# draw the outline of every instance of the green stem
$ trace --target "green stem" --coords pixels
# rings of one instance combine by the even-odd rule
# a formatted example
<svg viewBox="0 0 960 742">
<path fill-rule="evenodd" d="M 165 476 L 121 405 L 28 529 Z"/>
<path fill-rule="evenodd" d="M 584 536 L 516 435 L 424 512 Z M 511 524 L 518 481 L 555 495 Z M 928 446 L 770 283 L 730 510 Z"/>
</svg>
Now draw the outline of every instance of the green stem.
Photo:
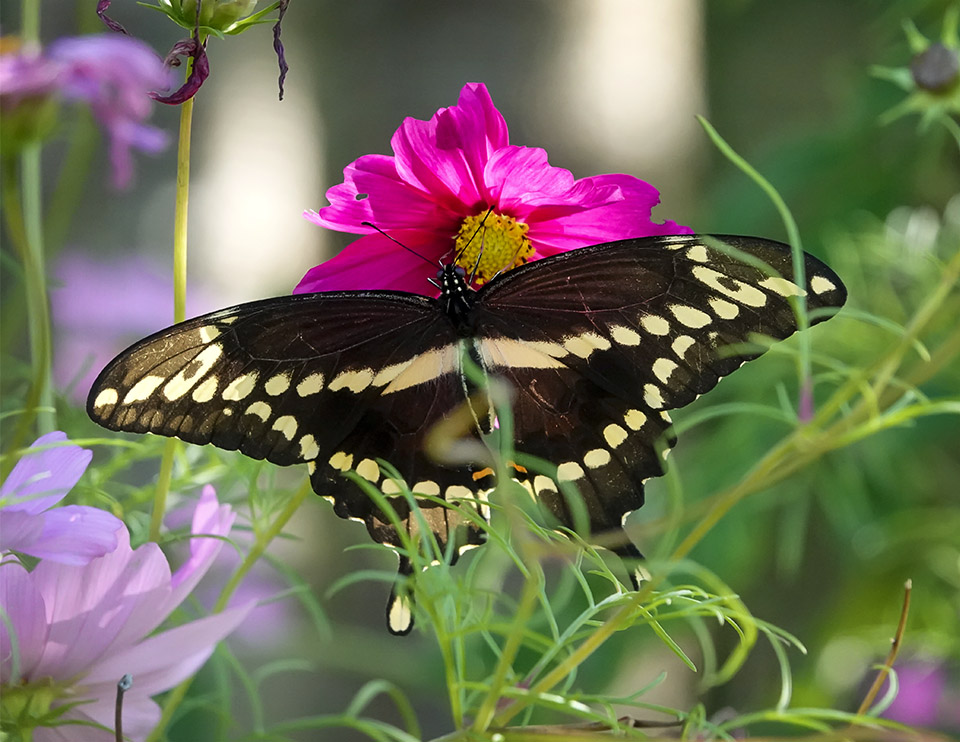
<svg viewBox="0 0 960 742">
<path fill-rule="evenodd" d="M 539 592 L 537 580 L 539 570 L 532 572 L 525 580 L 520 602 L 504 647 L 490 685 L 489 691 L 476 715 L 472 728 L 476 732 L 486 731 L 490 726 L 494 718 L 497 702 L 501 697 L 507 674 L 512 667 L 515 659 L 521 647 L 526 628 L 536 607 Z"/>
<path fill-rule="evenodd" d="M 37 0 L 22 0 L 21 5 L 21 23 L 20 36 L 23 42 L 29 44 L 35 44 L 39 43 L 40 16 L 40 7 L 41 3 Z"/>
<path fill-rule="evenodd" d="M 783 222 L 792 251 L 792 265 L 795 283 L 802 287 L 806 285 L 805 268 L 805 259 L 798 227 L 786 203 L 771 183 L 765 178 L 731 147 L 705 118 L 698 116 L 698 120 L 713 143 L 724 156 L 759 186 L 773 203 Z M 804 394 L 812 376 L 811 349 L 808 334 L 802 331 L 809 327 L 809 318 L 807 312 L 805 295 L 790 297 L 795 306 L 799 335 L 798 340 L 799 347 L 798 360 L 798 372 L 801 398 Z"/>
<path fill-rule="evenodd" d="M 186 317 L 185 305 L 186 299 L 187 265 L 187 231 L 192 119 L 194 99 L 190 98 L 181 105 L 180 127 L 178 147 L 177 166 L 173 264 L 174 278 L 174 322 L 182 322 Z"/>
<path fill-rule="evenodd" d="M 190 98 L 181 105 L 177 164 L 173 257 L 174 297 L 174 322 L 182 322 L 185 318 L 187 271 L 187 232 L 192 119 L 194 98 Z M 150 539 L 158 542 L 172 478 L 173 460 L 177 444 L 176 440 L 168 439 L 164 448 L 151 518 Z"/>
<path fill-rule="evenodd" d="M 33 373 L 31 397 L 36 396 L 38 432 L 43 435 L 56 429 L 56 420 L 53 405 L 53 394 L 50 382 L 51 349 L 49 305 L 48 301 L 43 238 L 42 203 L 41 146 L 37 141 L 25 145 L 21 157 L 21 190 L 23 194 L 23 211 L 26 246 L 24 265 L 28 324 Z"/>
<path fill-rule="evenodd" d="M 273 539 L 280 534 L 290 519 L 313 489 L 307 479 L 277 517 L 265 531 L 258 532 L 254 545 L 246 556 L 243 562 L 224 587 L 214 608 L 213 613 L 222 612 L 242 580 L 264 553 Z M 182 682 L 170 692 L 165 701 L 160 721 L 148 737 L 147 742 L 156 742 L 163 737 L 165 730 L 190 687 L 193 676 Z"/>
</svg>

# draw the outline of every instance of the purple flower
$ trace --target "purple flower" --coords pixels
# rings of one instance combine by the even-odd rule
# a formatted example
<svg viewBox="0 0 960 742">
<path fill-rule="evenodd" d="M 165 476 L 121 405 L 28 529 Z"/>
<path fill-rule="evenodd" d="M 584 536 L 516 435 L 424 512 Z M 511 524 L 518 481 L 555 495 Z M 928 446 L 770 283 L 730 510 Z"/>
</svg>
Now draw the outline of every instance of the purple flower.
<svg viewBox="0 0 960 742">
<path fill-rule="evenodd" d="M 44 726 L 43 721 L 94 723 L 113 729 L 116 684 L 125 673 L 133 674 L 133 687 L 124 695 L 123 732 L 133 740 L 143 740 L 160 718 L 160 708 L 150 697 L 168 689 L 195 673 L 211 654 L 215 645 L 243 621 L 252 604 L 184 623 L 153 636 L 148 636 L 185 600 L 219 552 L 235 517 L 228 505 L 219 505 L 212 487 L 207 486 L 193 516 L 190 559 L 172 575 L 166 559 L 155 542 L 131 550 L 127 528 L 120 528 L 116 550 L 83 566 L 70 566 L 42 560 L 31 573 L 15 562 L 0 567 L 0 603 L 10 621 L 0 624 L 0 683 L 6 701 L 14 692 L 26 698 L 22 707 L 41 716 L 15 720 L 22 727 L 40 724 L 33 732 L 34 742 L 51 742 L 71 739 L 110 742 L 114 734 L 88 726 Z"/>
<path fill-rule="evenodd" d="M 651 222 L 651 210 L 660 200 L 656 188 L 632 176 L 620 174 L 601 175 L 575 180 L 570 171 L 550 166 L 543 149 L 510 145 L 506 123 L 481 82 L 464 86 L 457 105 L 440 110 L 428 121 L 406 118 L 391 140 L 394 156 L 368 155 L 358 158 L 344 170 L 344 182 L 326 191 L 330 206 L 304 214 L 310 221 L 331 229 L 364 235 L 334 258 L 308 271 L 294 293 L 343 289 L 386 288 L 433 294 L 426 279 L 434 277 L 440 257 L 458 255 L 458 263 L 470 273 L 477 264 L 477 285 L 502 271 L 532 260 L 595 243 L 653 235 L 687 233 L 692 231 L 671 221 Z M 426 263 L 364 223 L 369 222 L 432 262 Z"/>
<path fill-rule="evenodd" d="M 947 713 L 948 708 L 957 708 L 957 698 L 948 701 L 948 696 L 954 695 L 948 686 L 947 674 L 943 666 L 928 662 L 915 661 L 897 668 L 898 684 L 898 694 L 885 713 L 885 717 L 911 726 L 924 727 L 934 727 L 940 724 L 947 724 L 955 728 L 960 716 L 950 719 Z"/>
<path fill-rule="evenodd" d="M 142 42 L 122 35 L 103 34 L 63 39 L 55 42 L 42 54 L 32 48 L 0 56 L 0 78 L 5 112 L 22 100 L 58 95 L 68 101 L 77 101 L 87 104 L 108 135 L 114 186 L 126 188 L 133 176 L 132 149 L 154 154 L 166 146 L 168 136 L 160 130 L 145 123 L 152 110 L 151 91 L 168 89 L 172 83 L 171 73 L 156 54 Z"/>
<path fill-rule="evenodd" d="M 133 172 L 131 149 L 150 153 L 157 153 L 166 146 L 167 136 L 163 131 L 142 123 L 149 117 L 152 106 L 150 92 L 169 88 L 172 81 L 170 72 L 152 49 L 141 41 L 120 35 L 102 34 L 90 36 L 62 39 L 49 46 L 49 57 L 63 65 L 61 89 L 67 99 L 85 101 L 110 137 L 110 156 L 115 187 L 121 188 L 129 185 Z"/>
<path fill-rule="evenodd" d="M 50 446 L 44 450 L 29 451 L 20 459 L 0 488 L 0 552 L 17 551 L 36 557 L 70 565 L 83 565 L 114 550 L 117 545 L 117 532 L 123 523 L 111 514 L 98 508 L 76 505 L 54 508 L 76 484 L 90 462 L 93 453 L 74 445 L 55 445 L 66 441 L 66 433 L 54 431 L 36 440 L 30 449 Z"/>
<path fill-rule="evenodd" d="M 55 88 L 61 70 L 57 64 L 41 55 L 36 47 L 22 47 L 13 52 L 0 54 L 0 107 L 5 113 L 25 99 L 48 96 Z"/>
</svg>

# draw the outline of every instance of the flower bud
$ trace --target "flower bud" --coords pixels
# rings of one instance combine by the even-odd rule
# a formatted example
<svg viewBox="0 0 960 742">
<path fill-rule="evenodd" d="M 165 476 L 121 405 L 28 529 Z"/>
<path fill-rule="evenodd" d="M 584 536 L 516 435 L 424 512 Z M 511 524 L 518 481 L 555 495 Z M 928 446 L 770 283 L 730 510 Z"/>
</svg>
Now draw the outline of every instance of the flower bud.
<svg viewBox="0 0 960 742">
<path fill-rule="evenodd" d="M 257 0 L 201 0 L 200 26 L 223 32 L 229 32 L 235 23 L 249 16 L 254 10 L 257 4 Z M 197 0 L 181 0 L 178 4 L 175 0 L 174 5 L 179 4 L 183 23 L 189 27 L 193 26 L 196 20 Z"/>
</svg>

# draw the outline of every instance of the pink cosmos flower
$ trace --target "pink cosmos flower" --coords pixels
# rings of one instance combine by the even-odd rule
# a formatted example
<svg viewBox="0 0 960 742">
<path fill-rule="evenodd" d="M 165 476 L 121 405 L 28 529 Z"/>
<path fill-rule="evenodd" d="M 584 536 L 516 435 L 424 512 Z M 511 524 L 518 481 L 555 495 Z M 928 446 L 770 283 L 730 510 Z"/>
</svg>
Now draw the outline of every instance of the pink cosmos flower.
<svg viewBox="0 0 960 742">
<path fill-rule="evenodd" d="M 30 446 L 41 450 L 28 452 L 19 460 L 0 488 L 0 552 L 16 551 L 63 564 L 83 565 L 114 550 L 117 545 L 117 531 L 122 525 L 121 521 L 108 512 L 92 507 L 74 505 L 54 508 L 76 484 L 91 460 L 92 452 L 74 445 L 57 445 L 68 440 L 64 432 L 54 431 L 39 438 Z"/>
<path fill-rule="evenodd" d="M 190 557 L 174 574 L 155 542 L 131 550 L 127 528 L 120 527 L 116 550 L 83 566 L 70 566 L 42 560 L 31 573 L 15 562 L 0 565 L 0 604 L 9 620 L 0 624 L 0 688 L 8 705 L 15 693 L 25 701 L 17 706 L 43 716 L 15 719 L 21 728 L 40 723 L 33 732 L 34 742 L 64 742 L 68 740 L 112 742 L 114 733 L 81 724 L 97 724 L 112 730 L 117 682 L 127 673 L 133 676 L 133 687 L 124 694 L 122 729 L 131 740 L 143 740 L 160 719 L 160 708 L 150 697 L 170 688 L 197 671 L 220 641 L 242 622 L 253 606 L 249 604 L 182 624 L 153 636 L 148 636 L 186 599 L 216 557 L 236 517 L 228 505 L 219 505 L 213 487 L 206 487 L 194 513 Z M 43 701 L 49 702 L 49 712 L 44 715 Z M 45 720 L 60 726 L 43 726 Z"/>
<path fill-rule="evenodd" d="M 489 280 L 497 273 L 529 261 L 595 243 L 654 235 L 692 233 L 690 229 L 671 221 L 651 222 L 651 210 L 659 201 L 659 192 L 646 182 L 625 174 L 607 174 L 575 180 L 570 171 L 550 166 L 543 149 L 510 145 L 506 123 L 482 83 L 469 83 L 462 89 L 458 105 L 439 110 L 428 122 L 407 118 L 391 139 L 394 156 L 372 154 L 358 158 L 344 170 L 344 182 L 327 190 L 328 207 L 303 213 L 306 218 L 325 228 L 365 235 L 330 260 L 308 271 L 293 293 L 347 289 L 382 288 L 436 294 L 426 280 L 435 276 L 439 259 L 460 254 L 457 261 L 470 274 L 477 265 L 477 285 Z M 364 222 L 368 222 L 431 261 L 433 266 L 400 247 Z"/>
<path fill-rule="evenodd" d="M 87 104 L 108 135 L 114 186 L 121 188 L 128 186 L 133 176 L 132 149 L 154 154 L 166 147 L 167 137 L 164 132 L 145 123 L 152 110 L 151 91 L 169 89 L 173 80 L 163 61 L 144 43 L 132 38 L 110 34 L 59 39 L 42 52 L 35 48 L 25 47 L 12 53 L 0 55 L 0 80 L 3 84 L 3 106 L 5 114 L 20 101 L 58 95 L 68 101 L 77 101 Z"/>
</svg>

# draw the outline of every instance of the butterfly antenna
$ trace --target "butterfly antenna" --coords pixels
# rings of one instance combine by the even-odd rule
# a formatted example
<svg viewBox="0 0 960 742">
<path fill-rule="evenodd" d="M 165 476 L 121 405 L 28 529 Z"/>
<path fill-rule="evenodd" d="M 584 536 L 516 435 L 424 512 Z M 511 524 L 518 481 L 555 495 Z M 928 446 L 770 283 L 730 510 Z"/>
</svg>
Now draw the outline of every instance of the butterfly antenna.
<svg viewBox="0 0 960 742">
<path fill-rule="evenodd" d="M 361 225 L 370 227 L 405 250 L 431 265 L 435 265 L 434 261 L 422 255 L 393 237 L 380 228 L 368 221 L 362 221 Z"/>
<path fill-rule="evenodd" d="M 485 222 L 492 212 L 494 207 L 490 206 L 486 211 L 483 217 L 474 232 L 461 249 L 454 257 L 454 262 L 458 262 L 467 248 L 473 241 L 477 235 L 485 226 Z M 482 256 L 484 243 L 481 237 L 481 243 L 475 263 L 470 274 L 470 284 L 474 282 Z"/>
</svg>

